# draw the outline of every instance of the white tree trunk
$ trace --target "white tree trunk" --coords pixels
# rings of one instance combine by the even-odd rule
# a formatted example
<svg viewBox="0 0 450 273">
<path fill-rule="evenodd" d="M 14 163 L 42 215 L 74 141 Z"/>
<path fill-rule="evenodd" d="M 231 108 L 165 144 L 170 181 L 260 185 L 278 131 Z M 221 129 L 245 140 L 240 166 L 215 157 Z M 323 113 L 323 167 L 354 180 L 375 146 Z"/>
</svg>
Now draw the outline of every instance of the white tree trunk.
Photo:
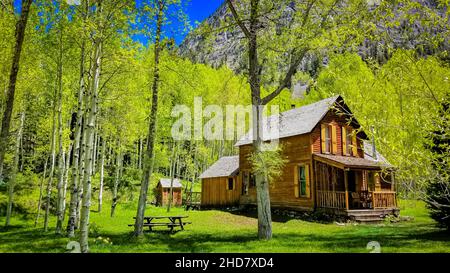
<svg viewBox="0 0 450 273">
<path fill-rule="evenodd" d="M 7 228 L 10 224 L 10 220 L 12 212 L 13 199 L 14 191 L 14 187 L 16 182 L 16 178 L 19 165 L 20 141 L 22 137 L 25 117 L 25 112 L 22 112 L 20 116 L 20 123 L 19 128 L 17 134 L 15 151 L 14 158 L 14 163 L 12 171 L 11 177 L 8 183 L 8 202 L 6 216 L 5 225 Z"/>
<path fill-rule="evenodd" d="M 93 164 L 92 168 L 93 172 L 93 176 L 95 176 L 96 172 L 96 164 L 97 154 L 98 138 L 98 130 L 95 131 L 94 140 L 93 155 L 92 164 Z"/>
<path fill-rule="evenodd" d="M 118 146 L 118 150 L 117 154 L 116 163 L 115 177 L 113 189 L 113 195 L 111 208 L 111 212 L 110 216 L 113 217 L 114 217 L 115 209 L 117 205 L 118 192 L 118 188 L 120 180 L 121 167 L 122 163 L 122 158 L 121 143 L 119 139 Z"/>
<path fill-rule="evenodd" d="M 46 177 L 47 167 L 48 161 L 48 157 L 47 157 L 44 164 L 44 170 L 43 175 L 41 179 L 40 188 L 39 198 L 38 200 L 37 211 L 35 220 L 34 227 L 36 227 L 40 217 L 41 205 L 42 203 L 43 187 Z"/>
<path fill-rule="evenodd" d="M 67 150 L 65 162 L 66 164 L 64 170 L 64 176 L 63 195 L 63 203 L 64 205 L 62 217 L 63 217 L 63 223 L 65 218 L 66 212 L 66 206 L 67 194 L 67 190 L 69 174 L 70 165 L 70 161 L 72 150 L 72 145 L 69 145 L 68 152 Z"/>
<path fill-rule="evenodd" d="M 58 129 L 59 133 L 58 140 L 59 153 L 58 158 L 58 173 L 57 196 L 57 215 L 56 234 L 62 234 L 63 222 L 64 217 L 63 212 L 65 207 L 64 200 L 64 193 L 65 153 L 63 147 L 63 134 L 62 111 L 62 106 L 63 88 L 62 84 L 63 64 L 62 65 L 63 57 L 63 46 L 62 41 L 63 31 L 64 30 L 60 29 L 60 48 L 58 63 L 58 121 Z"/>
<path fill-rule="evenodd" d="M 74 134 L 73 149 L 72 177 L 71 186 L 71 194 L 69 212 L 69 218 L 67 228 L 68 237 L 75 237 L 74 231 L 78 223 L 77 219 L 78 211 L 80 182 L 80 171 L 79 164 L 80 166 L 81 142 L 81 134 L 83 126 L 84 107 L 85 95 L 86 90 L 84 77 L 85 75 L 85 60 L 86 42 L 83 38 L 81 45 L 80 64 L 80 77 L 78 93 L 78 104 L 76 125 Z M 88 5 L 86 4 L 85 10 L 85 14 L 83 20 L 86 21 L 88 12 Z"/>
<path fill-rule="evenodd" d="M 52 190 L 55 165 L 56 155 L 55 156 L 56 144 L 56 88 L 55 90 L 54 98 L 53 121 L 52 129 L 51 146 L 51 162 L 49 178 L 46 191 L 47 191 L 46 198 L 46 209 L 44 219 L 44 231 L 46 232 L 48 229 L 48 225 L 50 209 L 51 197 Z"/>
<path fill-rule="evenodd" d="M 173 148 L 174 148 L 171 160 L 170 181 L 169 198 L 167 206 L 167 212 L 170 212 L 171 207 L 173 200 L 173 184 L 175 173 L 175 162 L 176 162 L 178 145 L 175 145 L 175 143 Z"/>
<path fill-rule="evenodd" d="M 94 55 L 92 59 L 93 61 L 90 74 L 93 77 L 90 84 L 89 101 L 89 105 L 87 105 L 86 111 L 88 114 L 88 118 L 86 122 L 86 137 L 85 166 L 83 181 L 83 189 L 82 206 L 80 218 L 80 241 L 81 251 L 85 253 L 89 252 L 88 240 L 89 230 L 89 223 L 91 195 L 92 163 L 93 152 L 94 136 L 96 126 L 97 112 L 97 100 L 100 77 L 101 67 L 102 43 L 101 38 L 94 38 Z M 101 12 L 101 7 L 97 7 L 100 9 L 96 12 Z"/>
<path fill-rule="evenodd" d="M 104 172 L 105 155 L 106 149 L 106 140 L 107 139 L 103 138 L 102 145 L 101 157 L 100 162 L 100 182 L 98 200 L 98 212 L 100 213 L 102 209 L 103 196 Z"/>
</svg>

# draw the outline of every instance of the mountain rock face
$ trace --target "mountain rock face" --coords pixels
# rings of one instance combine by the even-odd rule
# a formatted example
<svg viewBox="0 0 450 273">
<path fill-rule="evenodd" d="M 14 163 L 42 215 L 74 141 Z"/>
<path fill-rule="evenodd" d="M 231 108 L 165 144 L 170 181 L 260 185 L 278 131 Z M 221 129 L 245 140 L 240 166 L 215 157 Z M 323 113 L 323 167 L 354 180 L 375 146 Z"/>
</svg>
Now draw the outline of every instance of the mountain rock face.
<svg viewBox="0 0 450 273">
<path fill-rule="evenodd" d="M 190 58 L 193 62 L 209 64 L 214 67 L 218 67 L 225 64 L 226 65 L 234 70 L 239 70 L 243 63 L 242 57 L 245 47 L 240 41 L 244 36 L 241 30 L 237 28 L 233 28 L 217 32 L 211 45 L 206 40 L 200 29 L 195 30 L 188 35 L 179 48 L 179 53 L 181 56 Z M 207 21 L 200 25 L 201 28 L 203 24 L 207 24 L 213 30 L 220 28 L 220 22 L 224 20 L 226 17 L 231 15 L 225 2 L 216 10 L 217 11 L 205 20 Z"/>
<path fill-rule="evenodd" d="M 189 58 L 194 62 L 208 64 L 216 68 L 225 65 L 237 72 L 242 72 L 246 66 L 245 49 L 245 44 L 242 43 L 244 36 L 239 28 L 225 28 L 219 24 L 226 18 L 232 16 L 225 2 L 220 7 L 196 29 L 187 36 L 179 48 L 179 52 L 180 56 Z M 412 25 L 407 22 L 403 22 L 397 29 L 386 29 L 380 24 L 378 24 L 379 31 L 388 31 L 392 40 L 389 44 L 391 48 L 397 48 L 416 49 L 421 42 L 418 38 L 424 31 L 418 22 Z M 385 62 L 389 59 L 389 55 L 384 44 L 367 40 L 359 47 L 358 54 L 364 59 L 374 59 L 381 63 Z M 320 59 L 312 54 L 307 54 L 298 69 L 304 72 L 308 72 L 313 75 L 319 66 L 327 64 L 328 60 L 327 58 Z M 425 6 L 437 9 L 436 0 L 415 0 Z M 428 55 L 436 53 L 436 50 L 422 47 L 418 50 L 421 55 Z M 204 31 L 205 25 L 209 27 L 209 32 L 212 38 L 205 38 Z M 446 44 L 439 49 L 439 51 L 448 50 L 450 47 L 447 39 Z"/>
</svg>

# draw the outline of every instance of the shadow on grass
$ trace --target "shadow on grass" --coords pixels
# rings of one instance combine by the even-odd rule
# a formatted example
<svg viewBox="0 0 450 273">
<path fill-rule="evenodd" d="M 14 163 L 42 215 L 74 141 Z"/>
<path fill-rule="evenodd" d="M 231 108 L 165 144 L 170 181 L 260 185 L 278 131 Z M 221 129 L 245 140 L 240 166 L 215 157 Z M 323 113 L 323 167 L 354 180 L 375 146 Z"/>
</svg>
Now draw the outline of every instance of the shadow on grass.
<svg viewBox="0 0 450 273">
<path fill-rule="evenodd" d="M 304 230 L 292 231 L 274 230 L 273 240 L 267 242 L 258 240 L 256 232 L 252 230 L 233 231 L 227 230 L 213 232 L 197 230 L 193 227 L 172 234 L 163 229 L 145 233 L 144 237 L 138 238 L 134 237 L 132 232 L 99 232 L 98 236 L 111 238 L 112 246 L 96 246 L 92 235 L 90 244 L 92 251 L 133 252 L 197 252 L 201 253 L 214 252 L 346 252 L 369 252 L 366 248 L 367 243 L 371 241 L 378 241 L 382 248 L 387 248 L 400 252 L 429 252 L 434 250 L 433 246 L 438 245 L 437 251 L 445 251 L 445 244 L 450 245 L 450 234 L 445 230 L 434 228 L 427 224 L 415 224 L 413 225 L 396 225 L 380 227 L 376 226 L 359 226 L 355 229 L 351 226 L 342 227 L 340 231 L 322 230 Z M 71 239 L 55 235 L 53 228 L 45 234 L 41 228 L 27 228 L 20 225 L 16 225 L 9 228 L 0 233 L 0 247 L 4 246 L 1 251 L 16 252 L 66 252 L 65 246 Z"/>
<path fill-rule="evenodd" d="M 431 251 L 434 243 L 450 243 L 450 236 L 445 230 L 432 230 L 418 229 L 413 232 L 407 227 L 382 227 L 387 228 L 386 233 L 376 234 L 369 230 L 359 233 L 345 231 L 336 233 L 331 232 L 326 234 L 302 233 L 289 232 L 285 233 L 275 231 L 272 241 L 258 241 L 256 233 L 250 232 L 239 234 L 232 232 L 211 233 L 179 232 L 176 235 L 161 231 L 146 233 L 143 238 L 135 238 L 132 233 L 110 234 L 101 235 L 109 237 L 120 252 L 158 252 L 162 251 L 177 252 L 197 252 L 202 253 L 223 251 L 228 252 L 307 252 L 312 250 L 316 252 L 369 252 L 366 248 L 368 242 L 373 241 L 379 242 L 383 248 L 388 247 L 394 249 L 399 249 L 400 252 Z"/>
<path fill-rule="evenodd" d="M 310 212 L 301 212 L 297 211 L 295 212 L 287 210 L 277 209 L 272 210 L 272 222 L 285 223 L 289 221 L 294 219 L 301 220 L 314 223 L 321 223 L 323 224 L 332 223 L 336 221 L 342 222 L 345 219 L 343 217 L 329 214 L 318 211 Z M 258 217 L 256 208 L 251 207 L 237 210 L 226 210 L 224 211 L 232 214 L 243 216 L 252 218 L 257 219 Z"/>
<path fill-rule="evenodd" d="M 0 241 L 3 246 L 7 246 L 8 247 L 2 251 L 13 252 L 66 252 L 65 248 L 67 243 L 72 240 L 74 240 L 60 235 L 56 235 L 54 229 L 49 229 L 49 232 L 44 232 L 42 228 L 38 228 L 28 229 L 19 227 L 13 230 L 10 229 L 5 232 L 0 233 Z"/>
<path fill-rule="evenodd" d="M 4 226 L 0 226 L 0 233 L 14 231 L 12 230 L 16 230 L 24 228 L 24 225 L 9 225 L 8 227 Z"/>
</svg>

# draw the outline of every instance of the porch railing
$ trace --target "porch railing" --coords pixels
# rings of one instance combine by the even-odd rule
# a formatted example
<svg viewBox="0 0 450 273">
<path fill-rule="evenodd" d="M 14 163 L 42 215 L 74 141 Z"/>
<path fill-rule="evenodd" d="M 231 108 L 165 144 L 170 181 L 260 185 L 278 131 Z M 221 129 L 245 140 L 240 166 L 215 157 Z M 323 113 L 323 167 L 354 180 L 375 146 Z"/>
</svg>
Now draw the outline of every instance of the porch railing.
<svg viewBox="0 0 450 273">
<path fill-rule="evenodd" d="M 397 204 L 396 203 L 396 192 L 394 191 L 382 191 L 378 192 L 372 192 L 373 196 L 373 207 L 376 208 L 395 208 Z"/>
<path fill-rule="evenodd" d="M 330 208 L 345 209 L 346 207 L 346 201 L 345 192 L 343 191 L 317 191 L 317 203 L 318 207 L 326 208 Z"/>
</svg>

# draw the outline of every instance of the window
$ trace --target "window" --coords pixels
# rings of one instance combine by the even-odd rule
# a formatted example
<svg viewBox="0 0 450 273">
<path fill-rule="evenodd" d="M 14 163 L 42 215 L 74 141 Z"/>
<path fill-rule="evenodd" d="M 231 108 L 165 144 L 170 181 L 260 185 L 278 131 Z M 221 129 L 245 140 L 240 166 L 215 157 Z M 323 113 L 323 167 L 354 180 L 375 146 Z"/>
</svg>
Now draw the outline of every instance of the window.
<svg viewBox="0 0 450 273">
<path fill-rule="evenodd" d="M 342 127 L 342 136 L 343 134 L 342 142 L 343 146 L 342 144 L 343 153 L 344 155 L 353 156 L 357 156 L 357 140 L 355 132 L 352 128 L 348 127 Z"/>
<path fill-rule="evenodd" d="M 234 179 L 230 177 L 229 179 L 228 177 L 228 182 L 227 187 L 228 185 L 227 189 L 230 190 L 234 190 Z"/>
<path fill-rule="evenodd" d="M 351 128 L 343 126 L 342 129 L 342 144 L 343 154 L 346 155 L 350 156 L 354 154 L 352 154 L 353 149 L 351 148 L 353 147 L 352 144 L 353 139 L 352 136 L 353 133 Z"/>
<path fill-rule="evenodd" d="M 328 124 L 322 124 L 321 127 L 321 131 L 322 153 L 332 153 L 332 148 L 335 141 L 335 129 L 332 125 Z"/>
<path fill-rule="evenodd" d="M 295 180 L 295 196 L 298 197 L 309 197 L 309 166 L 310 165 L 306 164 L 304 165 L 300 165 L 296 167 Z"/>
<path fill-rule="evenodd" d="M 242 193 L 240 194 L 244 195 L 248 195 L 249 181 L 249 172 L 244 171 L 242 174 L 243 174 L 243 182 Z"/>
<path fill-rule="evenodd" d="M 250 174 L 250 187 L 255 187 L 256 185 L 256 179 L 255 174 L 254 176 L 251 172 Z"/>
<path fill-rule="evenodd" d="M 325 129 L 325 152 L 327 153 L 331 153 L 331 147 L 332 143 L 331 132 L 330 127 L 332 126 L 326 126 Z"/>
<path fill-rule="evenodd" d="M 349 155 L 353 155 L 352 152 L 352 130 L 350 129 L 349 128 L 345 138 L 346 142 L 346 154 Z"/>
</svg>

